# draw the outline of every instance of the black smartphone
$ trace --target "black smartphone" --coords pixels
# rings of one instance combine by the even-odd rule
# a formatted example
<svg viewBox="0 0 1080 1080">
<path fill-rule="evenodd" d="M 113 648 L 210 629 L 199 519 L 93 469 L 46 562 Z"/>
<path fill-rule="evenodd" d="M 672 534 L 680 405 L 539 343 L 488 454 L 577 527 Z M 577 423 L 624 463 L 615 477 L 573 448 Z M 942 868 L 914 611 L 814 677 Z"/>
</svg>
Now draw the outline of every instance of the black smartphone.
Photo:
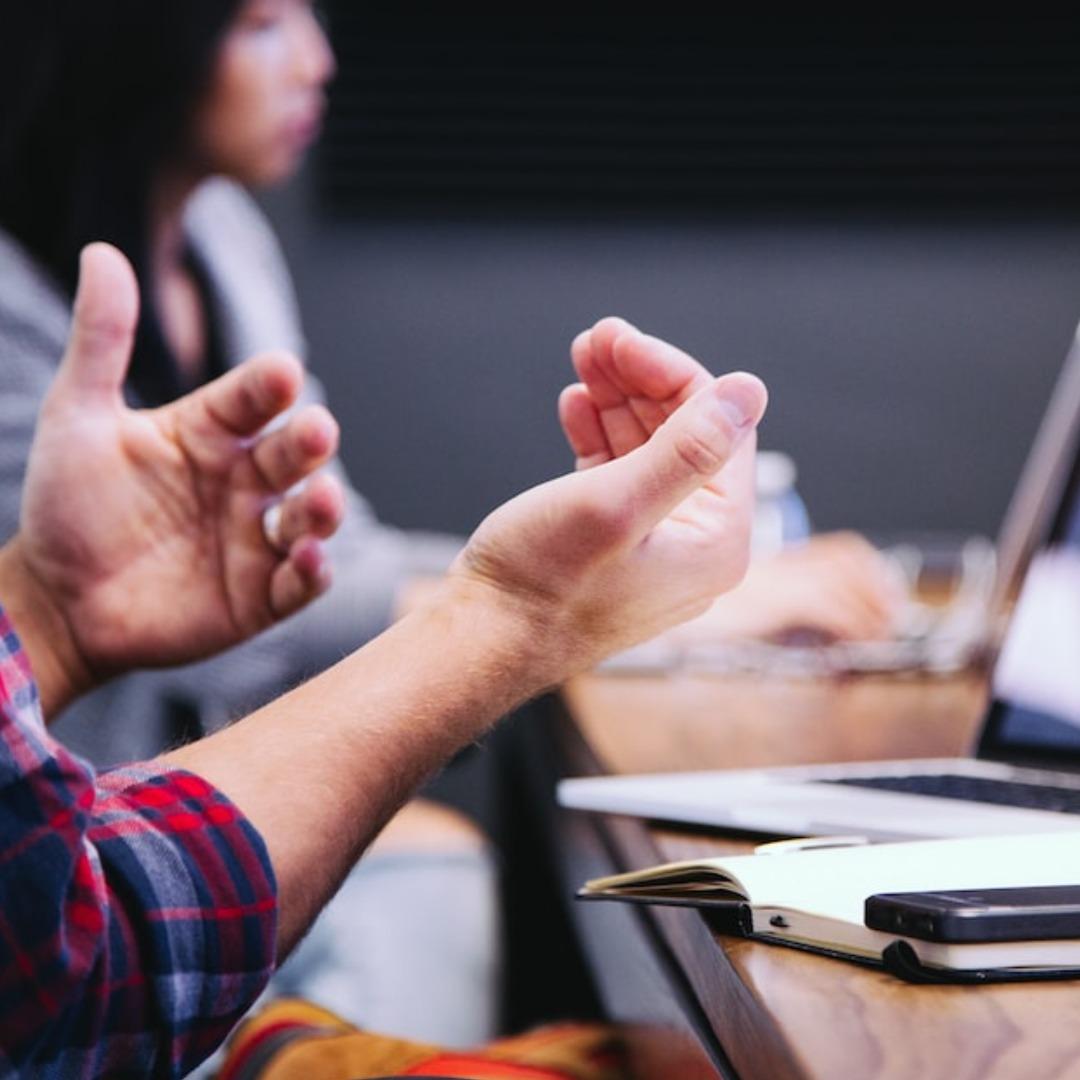
<svg viewBox="0 0 1080 1080">
<path fill-rule="evenodd" d="M 1080 889 L 1079 885 L 1026 887 L 877 894 L 866 899 L 864 921 L 868 928 L 934 942 L 961 943 L 1080 938 Z"/>
</svg>

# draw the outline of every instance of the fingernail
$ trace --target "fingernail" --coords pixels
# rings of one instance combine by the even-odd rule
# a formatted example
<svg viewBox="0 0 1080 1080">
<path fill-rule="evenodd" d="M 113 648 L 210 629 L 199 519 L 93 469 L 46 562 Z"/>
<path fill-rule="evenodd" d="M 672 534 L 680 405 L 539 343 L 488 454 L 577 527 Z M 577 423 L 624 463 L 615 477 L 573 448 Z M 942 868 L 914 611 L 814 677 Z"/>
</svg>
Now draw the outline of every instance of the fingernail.
<svg viewBox="0 0 1080 1080">
<path fill-rule="evenodd" d="M 725 378 L 718 381 L 715 402 L 717 410 L 738 430 L 748 428 L 756 423 L 762 415 L 765 392 L 763 384 L 755 376 L 746 376 L 735 379 Z"/>
</svg>

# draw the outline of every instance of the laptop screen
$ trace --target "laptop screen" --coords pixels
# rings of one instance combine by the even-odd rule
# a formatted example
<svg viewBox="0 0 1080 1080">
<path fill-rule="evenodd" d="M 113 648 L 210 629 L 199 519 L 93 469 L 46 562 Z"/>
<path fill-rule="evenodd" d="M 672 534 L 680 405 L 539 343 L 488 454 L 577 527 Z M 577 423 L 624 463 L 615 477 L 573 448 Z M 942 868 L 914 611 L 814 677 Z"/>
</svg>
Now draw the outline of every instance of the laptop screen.
<svg viewBox="0 0 1080 1080">
<path fill-rule="evenodd" d="M 1048 540 L 1034 556 L 1023 579 L 1016 604 L 994 669 L 992 683 L 994 703 L 980 749 L 980 755 L 1016 760 L 1035 759 L 1044 764 L 1071 769 L 1080 768 L 1080 460 L 1074 466 Z"/>
</svg>

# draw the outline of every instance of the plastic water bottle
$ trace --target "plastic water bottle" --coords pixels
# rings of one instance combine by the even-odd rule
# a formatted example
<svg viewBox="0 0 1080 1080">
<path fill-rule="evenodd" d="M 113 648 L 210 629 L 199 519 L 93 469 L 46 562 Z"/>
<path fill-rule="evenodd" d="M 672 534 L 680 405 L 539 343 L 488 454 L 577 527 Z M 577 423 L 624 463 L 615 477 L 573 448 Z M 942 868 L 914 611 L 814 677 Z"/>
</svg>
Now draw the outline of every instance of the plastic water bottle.
<svg viewBox="0 0 1080 1080">
<path fill-rule="evenodd" d="M 752 535 L 752 553 L 754 558 L 774 554 L 787 545 L 805 540 L 812 530 L 807 509 L 796 489 L 797 469 L 794 460 L 786 454 L 774 451 L 759 451 L 757 455 L 756 478 L 757 503 Z"/>
</svg>

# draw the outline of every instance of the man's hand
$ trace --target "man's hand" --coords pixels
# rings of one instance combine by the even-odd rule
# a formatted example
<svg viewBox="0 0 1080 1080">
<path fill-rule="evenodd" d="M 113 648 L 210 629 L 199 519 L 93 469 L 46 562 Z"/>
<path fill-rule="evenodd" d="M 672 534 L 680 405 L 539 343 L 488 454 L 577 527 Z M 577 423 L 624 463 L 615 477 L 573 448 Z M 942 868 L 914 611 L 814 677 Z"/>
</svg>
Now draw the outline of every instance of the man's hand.
<svg viewBox="0 0 1080 1080">
<path fill-rule="evenodd" d="M 0 555 L 2 594 L 30 651 L 48 711 L 101 678 L 128 667 L 176 664 L 212 654 L 249 636 L 302 607 L 327 587 L 330 573 L 319 541 L 336 530 L 345 506 L 339 484 L 327 477 L 315 477 L 295 493 L 289 491 L 331 457 L 337 444 L 337 426 L 325 408 L 308 407 L 268 434 L 261 430 L 295 401 L 304 375 L 297 360 L 280 354 L 256 358 L 175 403 L 155 410 L 133 411 L 125 406 L 121 392 L 130 357 L 138 307 L 137 287 L 129 265 L 115 249 L 94 244 L 84 251 L 69 348 L 43 406 L 28 466 L 19 534 Z M 264 535 L 263 511 L 282 501 L 274 545 Z"/>
<path fill-rule="evenodd" d="M 232 797 L 266 838 L 281 892 L 280 949 L 287 952 L 372 837 L 414 787 L 450 756 L 518 703 L 614 651 L 702 611 L 715 594 L 734 585 L 746 567 L 753 502 L 753 433 L 766 405 L 766 390 L 755 377 L 739 373 L 714 380 L 686 356 L 693 377 L 681 380 L 682 353 L 674 368 L 678 385 L 659 398 L 668 421 L 604 433 L 600 420 L 574 444 L 580 455 L 603 454 L 602 463 L 532 489 L 495 511 L 481 524 L 439 589 L 422 605 L 356 653 L 245 720 L 169 755 L 170 761 L 199 773 Z M 634 367 L 663 374 L 672 369 L 670 346 L 634 333 Z M 620 409 L 623 403 L 614 393 L 600 409 Z"/>
<path fill-rule="evenodd" d="M 907 594 L 887 559 L 859 534 L 843 532 L 818 535 L 754 563 L 742 583 L 721 598 L 699 619 L 671 631 L 674 640 L 692 645 L 753 639 L 781 642 L 794 639 L 804 642 L 860 641 L 886 638 L 894 634 Z"/>
<path fill-rule="evenodd" d="M 611 652 L 703 612 L 714 597 L 739 582 L 747 566 L 754 497 L 754 430 L 766 407 L 766 389 L 755 377 L 739 373 L 715 379 L 686 354 L 613 318 L 576 339 L 573 355 L 582 384 L 565 391 L 560 402 L 561 419 L 578 459 L 578 472 L 527 492 L 493 513 L 479 528 L 454 567 L 452 578 L 485 584 L 528 622 L 538 657 L 549 673 L 541 681 L 555 681 Z"/>
</svg>

